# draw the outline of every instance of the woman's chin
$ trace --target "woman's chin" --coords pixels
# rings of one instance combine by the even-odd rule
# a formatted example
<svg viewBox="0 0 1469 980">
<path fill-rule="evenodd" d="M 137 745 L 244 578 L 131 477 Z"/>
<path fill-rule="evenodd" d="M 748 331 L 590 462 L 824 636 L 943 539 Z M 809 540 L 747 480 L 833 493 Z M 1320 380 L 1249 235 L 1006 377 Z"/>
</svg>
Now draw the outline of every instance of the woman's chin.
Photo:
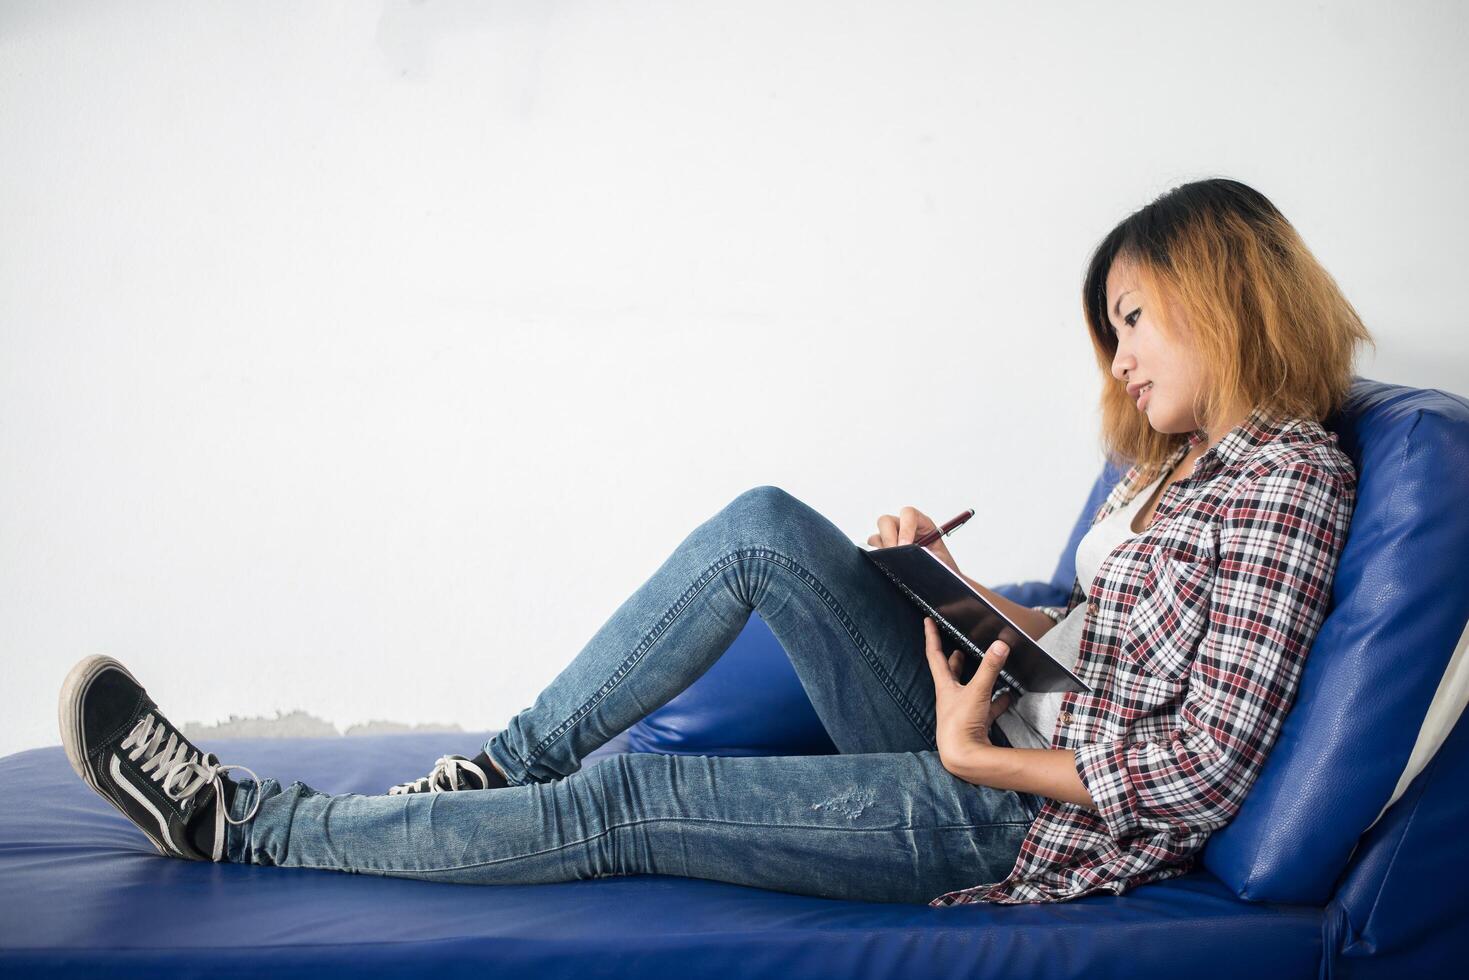
<svg viewBox="0 0 1469 980">
<path fill-rule="evenodd" d="M 1194 432 L 1197 426 L 1188 423 L 1184 420 L 1169 416 L 1150 405 L 1148 408 L 1142 410 L 1151 428 L 1159 434 L 1170 435 Z"/>
</svg>

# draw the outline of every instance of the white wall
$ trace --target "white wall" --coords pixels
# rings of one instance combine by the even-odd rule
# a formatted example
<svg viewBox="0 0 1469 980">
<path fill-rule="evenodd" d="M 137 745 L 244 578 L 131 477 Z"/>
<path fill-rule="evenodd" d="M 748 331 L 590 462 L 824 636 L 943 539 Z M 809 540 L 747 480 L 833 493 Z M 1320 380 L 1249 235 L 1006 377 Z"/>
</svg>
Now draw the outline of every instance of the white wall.
<svg viewBox="0 0 1469 980">
<path fill-rule="evenodd" d="M 864 539 L 877 515 L 911 502 L 941 519 L 971 504 L 983 515 L 952 540 L 965 570 L 988 582 L 1047 576 L 1101 460 L 1092 408 L 1098 384 L 1079 314 L 1078 283 L 1089 249 L 1122 216 L 1182 180 L 1226 174 L 1258 186 L 1292 219 L 1375 331 L 1381 350 L 1358 369 L 1383 380 L 1469 392 L 1461 287 L 1468 254 L 1467 8 L 1458 2 L 1169 4 L 389 2 L 385 4 L 6 2 L 0 5 L 0 652 L 7 703 L 0 715 L 0 753 L 56 742 L 55 698 L 62 675 L 83 654 L 108 651 L 130 665 L 176 722 L 302 708 L 342 726 L 376 717 L 494 729 L 525 704 L 692 526 L 751 485 L 780 484 Z"/>
</svg>

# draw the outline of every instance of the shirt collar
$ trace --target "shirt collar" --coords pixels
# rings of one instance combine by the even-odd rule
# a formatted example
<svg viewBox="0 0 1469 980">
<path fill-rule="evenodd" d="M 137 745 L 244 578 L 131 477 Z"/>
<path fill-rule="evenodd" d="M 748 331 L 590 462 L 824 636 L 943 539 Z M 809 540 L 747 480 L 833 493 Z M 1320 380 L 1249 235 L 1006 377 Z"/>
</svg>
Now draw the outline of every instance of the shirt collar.
<svg viewBox="0 0 1469 980">
<path fill-rule="evenodd" d="M 1182 479 L 1191 480 L 1209 477 L 1216 468 L 1235 466 L 1243 461 L 1258 447 L 1273 440 L 1291 424 L 1290 420 L 1274 418 L 1263 409 L 1256 409 L 1197 459 L 1191 473 L 1185 475 Z M 1134 464 L 1103 503 L 1093 519 L 1095 524 L 1118 507 L 1125 505 L 1140 489 L 1144 471 L 1140 464 Z M 1207 431 L 1197 430 L 1175 449 L 1165 461 L 1161 473 L 1165 475 L 1173 471 L 1190 450 L 1207 440 Z"/>
<path fill-rule="evenodd" d="M 1236 466 L 1251 455 L 1258 447 L 1274 440 L 1289 424 L 1289 420 L 1274 417 L 1265 408 L 1256 408 L 1240 423 L 1233 428 L 1216 444 L 1207 449 L 1197 460 L 1194 467 L 1193 475 L 1205 475 L 1215 467 L 1226 468 Z M 1202 429 L 1189 434 L 1187 443 L 1177 449 L 1169 466 L 1176 465 L 1191 449 L 1208 440 L 1207 433 Z"/>
</svg>

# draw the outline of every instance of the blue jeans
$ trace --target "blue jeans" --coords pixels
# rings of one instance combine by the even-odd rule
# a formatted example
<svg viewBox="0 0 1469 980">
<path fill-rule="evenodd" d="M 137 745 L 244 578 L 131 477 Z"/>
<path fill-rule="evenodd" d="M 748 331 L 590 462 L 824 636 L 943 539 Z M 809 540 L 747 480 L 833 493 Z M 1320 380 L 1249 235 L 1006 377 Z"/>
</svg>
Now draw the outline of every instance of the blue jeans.
<svg viewBox="0 0 1469 980">
<path fill-rule="evenodd" d="M 325 795 L 297 781 L 283 790 L 276 780 L 240 784 L 231 813 L 239 820 L 260 794 L 259 812 L 246 824 L 228 825 L 227 858 L 232 861 L 480 884 L 554 882 L 616 875 L 655 874 L 706 878 L 786 892 L 882 902 L 924 903 L 944 892 L 1006 877 L 1041 802 L 1036 796 L 969 784 L 945 770 L 936 751 L 933 681 L 925 657 L 920 613 L 864 556 L 854 542 L 820 514 L 776 487 L 758 487 L 742 494 L 690 533 L 658 570 L 622 604 L 548 687 L 484 746 L 512 785 L 486 791 L 397 796 Z M 786 651 L 839 755 L 722 758 L 623 752 L 582 769 L 583 757 L 688 687 L 729 647 L 753 611 L 758 611 Z"/>
</svg>

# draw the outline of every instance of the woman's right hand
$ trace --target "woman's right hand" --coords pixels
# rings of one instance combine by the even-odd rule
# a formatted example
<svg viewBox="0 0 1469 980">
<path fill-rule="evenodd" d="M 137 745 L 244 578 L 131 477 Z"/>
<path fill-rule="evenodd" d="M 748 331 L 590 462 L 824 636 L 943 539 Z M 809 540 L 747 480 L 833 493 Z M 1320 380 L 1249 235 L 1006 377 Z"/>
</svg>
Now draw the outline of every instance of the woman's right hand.
<svg viewBox="0 0 1469 980">
<path fill-rule="evenodd" d="M 874 547 L 890 547 L 912 543 L 919 537 L 935 529 L 937 525 L 926 515 L 911 506 L 904 506 L 897 516 L 885 514 L 879 517 L 877 522 L 878 532 L 867 539 L 868 545 Z M 956 562 L 948 550 L 941 536 L 926 548 L 956 573 L 961 574 Z"/>
</svg>

